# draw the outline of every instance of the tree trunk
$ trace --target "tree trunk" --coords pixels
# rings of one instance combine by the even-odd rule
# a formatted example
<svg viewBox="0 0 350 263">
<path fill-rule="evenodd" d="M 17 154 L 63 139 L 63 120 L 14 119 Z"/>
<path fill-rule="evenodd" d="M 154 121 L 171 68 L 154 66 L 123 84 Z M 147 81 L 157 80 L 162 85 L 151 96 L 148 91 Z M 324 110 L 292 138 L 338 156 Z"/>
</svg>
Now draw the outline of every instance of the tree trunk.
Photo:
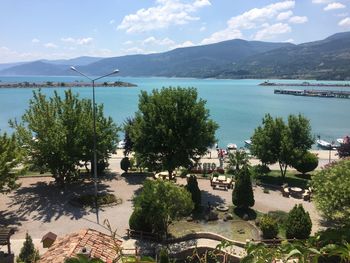
<svg viewBox="0 0 350 263">
<path fill-rule="evenodd" d="M 172 180 L 173 179 L 172 174 L 173 170 L 168 170 L 169 176 L 169 180 Z"/>
<path fill-rule="evenodd" d="M 281 162 L 279 162 L 279 165 L 282 179 L 285 179 L 285 176 L 288 165 L 285 164 Z"/>
</svg>

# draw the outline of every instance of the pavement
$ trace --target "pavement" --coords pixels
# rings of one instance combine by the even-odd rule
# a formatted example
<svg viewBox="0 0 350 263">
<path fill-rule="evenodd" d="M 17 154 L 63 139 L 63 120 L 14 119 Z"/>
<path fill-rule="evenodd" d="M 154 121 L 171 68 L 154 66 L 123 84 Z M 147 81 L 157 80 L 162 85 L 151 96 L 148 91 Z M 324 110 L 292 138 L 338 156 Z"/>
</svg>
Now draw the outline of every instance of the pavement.
<svg viewBox="0 0 350 263">
<path fill-rule="evenodd" d="M 120 161 L 122 157 L 121 150 L 110 159 L 110 175 L 99 182 L 99 190 L 112 193 L 123 200 L 122 204 L 110 207 L 100 208 L 99 213 L 99 224 L 94 210 L 75 207 L 69 204 L 70 196 L 79 193 L 93 191 L 93 184 L 86 182 L 82 185 L 72 185 L 63 190 L 57 188 L 51 177 L 20 178 L 21 187 L 7 195 L 0 194 L 0 225 L 16 227 L 16 233 L 11 237 L 12 249 L 18 255 L 27 231 L 30 234 L 35 244 L 41 253 L 45 252 L 40 241 L 43 235 L 50 231 L 60 236 L 78 231 L 84 228 L 92 228 L 108 234 L 108 230 L 103 223 L 107 219 L 110 223 L 113 230 L 117 229 L 117 233 L 122 237 L 125 237 L 129 219 L 133 209 L 132 199 L 136 191 L 141 187 L 145 177 L 141 176 L 121 176 Z M 264 212 L 275 210 L 289 211 L 295 204 L 302 203 L 305 209 L 309 212 L 313 222 L 313 233 L 320 227 L 319 222 L 320 218 L 312 202 L 308 202 L 298 199 L 282 197 L 281 192 L 271 189 L 267 195 L 261 187 L 254 187 L 255 204 L 253 208 L 259 211 Z M 209 180 L 197 180 L 202 193 L 202 202 L 205 206 L 209 201 L 211 204 L 218 203 L 232 204 L 232 190 L 212 190 Z M 206 157 L 201 162 L 218 162 L 214 152 L 212 158 Z M 186 180 L 179 178 L 176 183 L 186 184 Z M 326 153 L 322 153 L 320 163 L 325 161 L 324 157 Z M 0 251 L 6 251 L 6 247 L 2 247 Z"/>
</svg>

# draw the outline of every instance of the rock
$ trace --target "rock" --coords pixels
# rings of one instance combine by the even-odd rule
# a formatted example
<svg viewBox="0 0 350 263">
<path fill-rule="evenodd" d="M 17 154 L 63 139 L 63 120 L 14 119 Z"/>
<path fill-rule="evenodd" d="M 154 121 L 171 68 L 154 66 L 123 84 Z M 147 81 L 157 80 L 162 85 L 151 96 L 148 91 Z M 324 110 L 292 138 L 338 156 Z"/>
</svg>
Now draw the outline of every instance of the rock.
<svg viewBox="0 0 350 263">
<path fill-rule="evenodd" d="M 206 216 L 206 220 L 209 221 L 213 221 L 218 220 L 218 213 L 214 211 L 210 211 Z"/>
<path fill-rule="evenodd" d="M 194 219 L 190 216 L 186 218 L 187 223 L 188 222 L 192 222 L 193 220 Z"/>
<path fill-rule="evenodd" d="M 232 220 L 233 219 L 233 215 L 230 213 L 225 213 L 224 215 L 224 219 L 223 217 L 224 221 Z"/>
</svg>

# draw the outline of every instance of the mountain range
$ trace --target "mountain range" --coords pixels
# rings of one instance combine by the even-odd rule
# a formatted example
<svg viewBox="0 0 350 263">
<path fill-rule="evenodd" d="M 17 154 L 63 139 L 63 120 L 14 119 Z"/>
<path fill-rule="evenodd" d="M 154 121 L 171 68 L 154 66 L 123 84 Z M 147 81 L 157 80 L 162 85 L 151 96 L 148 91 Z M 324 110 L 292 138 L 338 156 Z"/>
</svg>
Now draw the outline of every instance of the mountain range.
<svg viewBox="0 0 350 263">
<path fill-rule="evenodd" d="M 89 57 L 81 57 L 68 60 L 42 60 L 24 63 L 8 64 L 0 64 L 0 75 L 48 75 L 52 76 L 59 75 L 63 76 L 76 74 L 68 68 L 73 65 L 86 74 L 99 75 L 107 73 L 117 68 L 120 70 L 119 76 L 138 76 L 142 77 L 151 76 L 179 77 L 214 78 L 260 78 L 317 79 L 342 80 L 350 79 L 350 32 L 335 34 L 323 40 L 299 44 L 266 42 L 258 41 L 249 41 L 238 39 L 230 40 L 213 44 L 180 48 L 165 52 L 143 55 L 131 55 L 107 58 Z"/>
</svg>

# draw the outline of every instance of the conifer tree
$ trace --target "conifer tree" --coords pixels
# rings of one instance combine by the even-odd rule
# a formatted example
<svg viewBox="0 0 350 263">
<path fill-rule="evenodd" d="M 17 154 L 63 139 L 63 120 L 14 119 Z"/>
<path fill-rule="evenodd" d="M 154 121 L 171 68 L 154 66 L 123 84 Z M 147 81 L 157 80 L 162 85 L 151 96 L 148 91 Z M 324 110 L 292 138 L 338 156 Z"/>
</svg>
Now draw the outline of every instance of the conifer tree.
<svg viewBox="0 0 350 263">
<path fill-rule="evenodd" d="M 37 249 L 35 249 L 32 239 L 28 233 L 26 233 L 26 237 L 22 247 L 19 255 L 17 259 L 17 263 L 33 263 L 38 262 L 39 258 L 39 253 Z"/>
<path fill-rule="evenodd" d="M 232 193 L 232 201 L 233 203 L 237 208 L 246 209 L 253 206 L 255 202 L 254 197 L 252 186 L 250 175 L 250 171 L 249 171 L 248 167 L 243 167 L 245 168 L 241 169 L 237 176 L 234 189 Z"/>
<path fill-rule="evenodd" d="M 289 212 L 288 218 L 286 224 L 286 235 L 287 239 L 291 239 L 295 238 L 300 239 L 306 239 L 310 236 L 312 227 L 312 224 L 311 219 L 308 212 L 305 211 L 301 203 L 300 205 L 295 205 L 293 209 Z"/>
<path fill-rule="evenodd" d="M 187 180 L 187 183 L 186 188 L 191 194 L 192 200 L 195 206 L 195 210 L 197 210 L 200 208 L 201 204 L 201 192 L 198 186 L 198 184 L 196 176 L 191 175 Z"/>
</svg>

